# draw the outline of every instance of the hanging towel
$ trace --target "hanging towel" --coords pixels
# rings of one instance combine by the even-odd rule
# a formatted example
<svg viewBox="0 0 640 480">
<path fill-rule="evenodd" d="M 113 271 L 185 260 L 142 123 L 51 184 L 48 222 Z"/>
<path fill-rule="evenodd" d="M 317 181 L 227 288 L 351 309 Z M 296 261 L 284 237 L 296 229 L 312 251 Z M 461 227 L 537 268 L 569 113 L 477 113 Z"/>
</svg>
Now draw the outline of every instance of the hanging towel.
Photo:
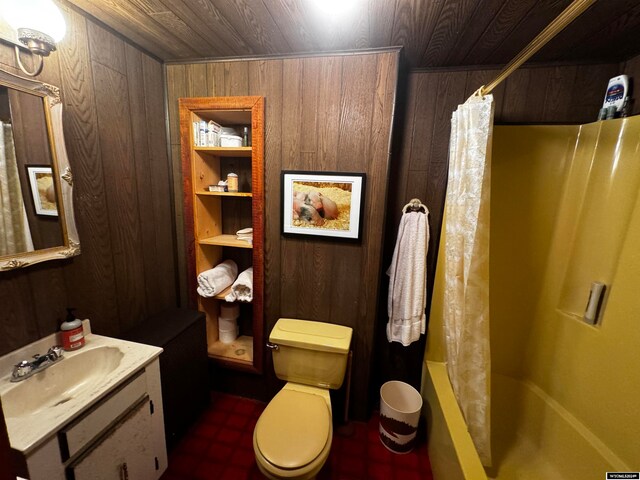
<svg viewBox="0 0 640 480">
<path fill-rule="evenodd" d="M 251 302 L 253 298 L 253 268 L 251 267 L 241 273 L 233 284 L 230 293 L 224 298 L 228 302 L 238 301 L 243 302 Z"/>
<path fill-rule="evenodd" d="M 429 237 L 428 210 L 424 213 L 416 212 L 403 213 L 391 265 L 386 273 L 390 278 L 388 298 L 388 312 L 387 337 L 389 342 L 396 341 L 406 346 L 419 339 L 420 335 L 425 333 L 426 323 L 426 258 Z"/>
<path fill-rule="evenodd" d="M 237 264 L 232 260 L 226 260 L 212 269 L 205 271 L 198 275 L 198 285 L 197 290 L 198 294 L 204 297 L 211 297 L 220 293 L 228 287 L 232 285 L 237 276 L 238 272 Z"/>
</svg>

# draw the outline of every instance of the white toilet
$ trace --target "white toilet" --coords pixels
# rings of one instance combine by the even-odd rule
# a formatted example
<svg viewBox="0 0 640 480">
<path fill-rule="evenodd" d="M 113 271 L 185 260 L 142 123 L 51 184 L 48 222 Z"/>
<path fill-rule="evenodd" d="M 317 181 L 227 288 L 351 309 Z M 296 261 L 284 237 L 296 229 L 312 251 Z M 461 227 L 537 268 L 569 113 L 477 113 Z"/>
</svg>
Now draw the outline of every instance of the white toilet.
<svg viewBox="0 0 640 480">
<path fill-rule="evenodd" d="M 282 318 L 277 321 L 270 336 L 274 367 L 277 377 L 288 382 L 269 403 L 257 422 L 253 437 L 253 444 L 257 464 L 261 472 L 270 479 L 311 479 L 316 476 L 329 456 L 332 440 L 332 415 L 329 389 L 339 389 L 343 382 L 352 334 L 352 328 L 326 323 Z"/>
</svg>

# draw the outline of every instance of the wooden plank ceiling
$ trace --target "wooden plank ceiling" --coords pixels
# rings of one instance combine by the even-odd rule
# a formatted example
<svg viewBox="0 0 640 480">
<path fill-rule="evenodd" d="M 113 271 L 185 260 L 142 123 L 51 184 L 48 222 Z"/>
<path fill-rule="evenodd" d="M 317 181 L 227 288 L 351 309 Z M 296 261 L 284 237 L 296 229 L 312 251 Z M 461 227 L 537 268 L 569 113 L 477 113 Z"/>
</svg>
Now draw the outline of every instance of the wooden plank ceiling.
<svg viewBox="0 0 640 480">
<path fill-rule="evenodd" d="M 68 0 L 163 60 L 178 60 L 345 50 L 402 45 L 411 68 L 471 65 L 493 65 L 506 63 L 569 4 L 572 0 L 343 0 L 341 4 L 352 1 L 355 5 L 343 15 L 322 13 L 312 0 Z M 640 0 L 598 0 L 591 8 L 534 57 L 534 61 L 623 61 L 640 52 Z"/>
</svg>

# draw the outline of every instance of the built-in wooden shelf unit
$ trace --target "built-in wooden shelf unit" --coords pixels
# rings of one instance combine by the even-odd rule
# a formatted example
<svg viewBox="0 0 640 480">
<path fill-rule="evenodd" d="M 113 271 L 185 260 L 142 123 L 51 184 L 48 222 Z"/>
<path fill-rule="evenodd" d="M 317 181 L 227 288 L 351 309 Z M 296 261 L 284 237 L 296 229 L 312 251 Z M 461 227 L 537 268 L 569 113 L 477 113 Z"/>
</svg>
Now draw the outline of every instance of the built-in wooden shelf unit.
<svg viewBox="0 0 640 480">
<path fill-rule="evenodd" d="M 247 96 L 240 97 L 181 98 L 179 102 L 180 112 L 182 166 L 183 174 L 185 226 L 190 304 L 206 313 L 208 352 L 211 359 L 225 367 L 261 374 L 263 367 L 264 323 L 263 311 L 264 239 L 264 97 Z M 238 273 L 253 266 L 253 302 L 240 304 L 240 334 L 234 342 L 229 344 L 219 341 L 218 322 L 220 307 L 230 289 L 208 298 L 197 295 L 197 275 L 212 268 L 226 259 L 231 259 L 238 263 Z M 238 147 L 204 147 L 195 145 L 193 122 L 212 120 L 225 127 L 250 127 L 252 146 Z M 238 175 L 239 192 L 212 192 L 207 188 L 225 179 L 230 171 Z M 236 239 L 236 231 L 247 227 L 253 227 L 253 242 Z"/>
</svg>

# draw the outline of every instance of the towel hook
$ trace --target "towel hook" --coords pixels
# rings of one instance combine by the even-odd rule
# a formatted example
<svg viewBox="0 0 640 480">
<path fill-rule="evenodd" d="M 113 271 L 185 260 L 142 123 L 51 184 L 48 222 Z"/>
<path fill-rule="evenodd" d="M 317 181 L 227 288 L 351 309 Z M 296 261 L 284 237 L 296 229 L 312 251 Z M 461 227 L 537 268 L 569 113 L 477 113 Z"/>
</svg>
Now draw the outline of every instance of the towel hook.
<svg viewBox="0 0 640 480">
<path fill-rule="evenodd" d="M 410 209 L 410 211 L 417 212 L 421 210 L 421 208 L 424 214 L 428 213 L 428 211 L 427 207 L 423 204 L 422 204 L 421 200 L 417 198 L 413 198 L 412 200 L 403 207 L 402 212 L 403 214 L 407 212 L 407 209 Z"/>
</svg>

